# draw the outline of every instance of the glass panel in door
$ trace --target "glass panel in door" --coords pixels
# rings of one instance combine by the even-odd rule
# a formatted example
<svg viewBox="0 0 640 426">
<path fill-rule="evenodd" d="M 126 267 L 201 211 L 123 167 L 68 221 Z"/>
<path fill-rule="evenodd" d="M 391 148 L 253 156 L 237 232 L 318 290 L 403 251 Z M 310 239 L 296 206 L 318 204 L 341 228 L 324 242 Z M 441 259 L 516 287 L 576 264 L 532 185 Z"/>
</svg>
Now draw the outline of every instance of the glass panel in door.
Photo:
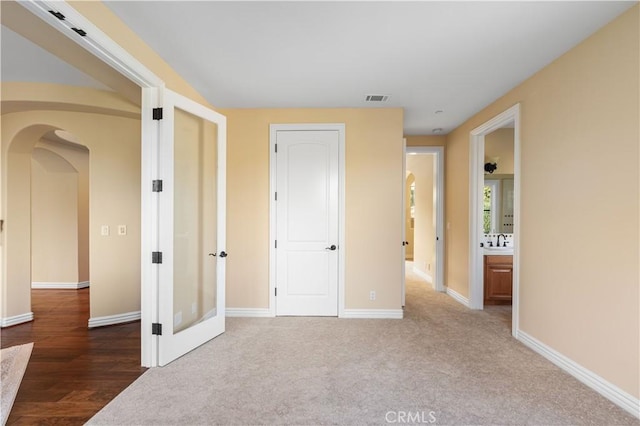
<svg viewBox="0 0 640 426">
<path fill-rule="evenodd" d="M 178 333 L 216 315 L 216 258 L 216 227 L 217 221 L 216 202 L 217 162 L 216 141 L 217 125 L 176 107 L 174 119 L 174 243 L 173 299 L 174 321 L 173 333 Z"/>
</svg>

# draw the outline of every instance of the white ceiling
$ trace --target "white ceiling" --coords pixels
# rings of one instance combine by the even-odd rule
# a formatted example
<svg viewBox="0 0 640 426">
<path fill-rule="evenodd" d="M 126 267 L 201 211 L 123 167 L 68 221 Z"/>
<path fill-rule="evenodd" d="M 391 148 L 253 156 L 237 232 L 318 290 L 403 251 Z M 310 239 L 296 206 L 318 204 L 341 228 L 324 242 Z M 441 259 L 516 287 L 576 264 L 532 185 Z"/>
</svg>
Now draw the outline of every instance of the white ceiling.
<svg viewBox="0 0 640 426">
<path fill-rule="evenodd" d="M 364 95 L 383 94 L 391 96 L 382 106 L 405 108 L 405 134 L 432 134 L 435 127 L 447 133 L 636 3 L 629 1 L 509 2 L 371 2 L 173 1 L 107 1 L 106 5 L 155 50 L 212 104 L 222 108 L 337 107 L 365 107 Z M 23 46 L 12 54 L 6 51 L 5 32 L 2 28 L 2 81 L 8 75 L 19 75 L 18 62 L 7 65 L 7 58 L 37 55 Z M 40 67 L 22 58 L 31 74 L 39 72 L 48 81 L 57 77 L 69 80 L 71 73 L 52 66 Z"/>
</svg>

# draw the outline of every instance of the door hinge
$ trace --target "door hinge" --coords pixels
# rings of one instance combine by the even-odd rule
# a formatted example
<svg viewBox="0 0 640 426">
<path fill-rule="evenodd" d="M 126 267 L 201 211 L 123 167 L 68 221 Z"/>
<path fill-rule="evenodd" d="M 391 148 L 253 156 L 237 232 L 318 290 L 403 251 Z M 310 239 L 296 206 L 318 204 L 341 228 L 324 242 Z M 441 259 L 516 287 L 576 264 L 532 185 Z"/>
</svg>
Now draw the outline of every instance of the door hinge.
<svg viewBox="0 0 640 426">
<path fill-rule="evenodd" d="M 59 11 L 49 10 L 49 13 L 56 17 L 58 19 L 62 21 L 63 20 L 65 20 L 65 16 L 60 12 Z"/>
<path fill-rule="evenodd" d="M 275 144 L 275 153 L 277 153 L 277 144 Z"/>
<path fill-rule="evenodd" d="M 277 201 L 277 192 L 275 192 L 275 201 Z"/>
<path fill-rule="evenodd" d="M 72 27 L 74 28 L 70 28 L 79 35 L 83 37 L 84 37 L 88 34 L 83 29 Z"/>
<path fill-rule="evenodd" d="M 275 289 L 275 296 L 277 296 L 277 286 Z"/>
<path fill-rule="evenodd" d="M 163 117 L 163 108 L 153 108 L 153 116 L 152 114 L 153 120 L 161 120 Z"/>
<path fill-rule="evenodd" d="M 152 183 L 152 191 L 155 192 L 162 192 L 163 190 L 163 181 L 161 180 L 153 180 Z"/>
<path fill-rule="evenodd" d="M 277 248 L 277 240 L 275 240 L 274 248 L 278 249 Z"/>
<path fill-rule="evenodd" d="M 162 335 L 162 324 L 158 323 L 152 323 L 152 335 Z"/>
<path fill-rule="evenodd" d="M 152 263 L 155 264 L 162 264 L 162 252 L 152 252 Z"/>
</svg>

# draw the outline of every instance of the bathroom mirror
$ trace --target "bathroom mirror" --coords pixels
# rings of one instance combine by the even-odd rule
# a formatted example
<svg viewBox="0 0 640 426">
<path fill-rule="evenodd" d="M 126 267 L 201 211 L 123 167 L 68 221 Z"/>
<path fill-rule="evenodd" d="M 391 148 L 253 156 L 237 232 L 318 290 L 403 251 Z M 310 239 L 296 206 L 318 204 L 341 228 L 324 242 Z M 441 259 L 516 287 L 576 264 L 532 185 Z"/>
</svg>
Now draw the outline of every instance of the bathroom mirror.
<svg viewBox="0 0 640 426">
<path fill-rule="evenodd" d="M 484 188 L 484 200 L 483 231 L 485 234 L 492 233 L 513 233 L 513 225 L 514 187 L 514 178 L 513 174 L 493 174 L 489 175 L 485 175 Z"/>
<path fill-rule="evenodd" d="M 492 233 L 513 233 L 514 179 L 514 128 L 509 125 L 487 134 L 484 139 L 484 158 L 485 170 L 484 181 L 483 230 L 485 234 Z"/>
</svg>

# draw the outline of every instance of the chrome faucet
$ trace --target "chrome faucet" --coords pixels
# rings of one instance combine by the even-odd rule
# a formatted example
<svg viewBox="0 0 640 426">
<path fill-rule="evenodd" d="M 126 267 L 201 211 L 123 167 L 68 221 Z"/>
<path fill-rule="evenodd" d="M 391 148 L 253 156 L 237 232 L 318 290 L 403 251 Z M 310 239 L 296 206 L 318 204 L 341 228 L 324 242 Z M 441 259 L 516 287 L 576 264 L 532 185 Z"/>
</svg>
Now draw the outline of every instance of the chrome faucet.
<svg viewBox="0 0 640 426">
<path fill-rule="evenodd" d="M 507 237 L 506 235 L 501 233 L 501 234 L 498 235 L 497 238 L 496 246 L 499 247 L 500 247 L 500 239 L 501 235 L 503 238 L 504 236 L 503 247 L 506 247 L 506 241 Z"/>
</svg>

